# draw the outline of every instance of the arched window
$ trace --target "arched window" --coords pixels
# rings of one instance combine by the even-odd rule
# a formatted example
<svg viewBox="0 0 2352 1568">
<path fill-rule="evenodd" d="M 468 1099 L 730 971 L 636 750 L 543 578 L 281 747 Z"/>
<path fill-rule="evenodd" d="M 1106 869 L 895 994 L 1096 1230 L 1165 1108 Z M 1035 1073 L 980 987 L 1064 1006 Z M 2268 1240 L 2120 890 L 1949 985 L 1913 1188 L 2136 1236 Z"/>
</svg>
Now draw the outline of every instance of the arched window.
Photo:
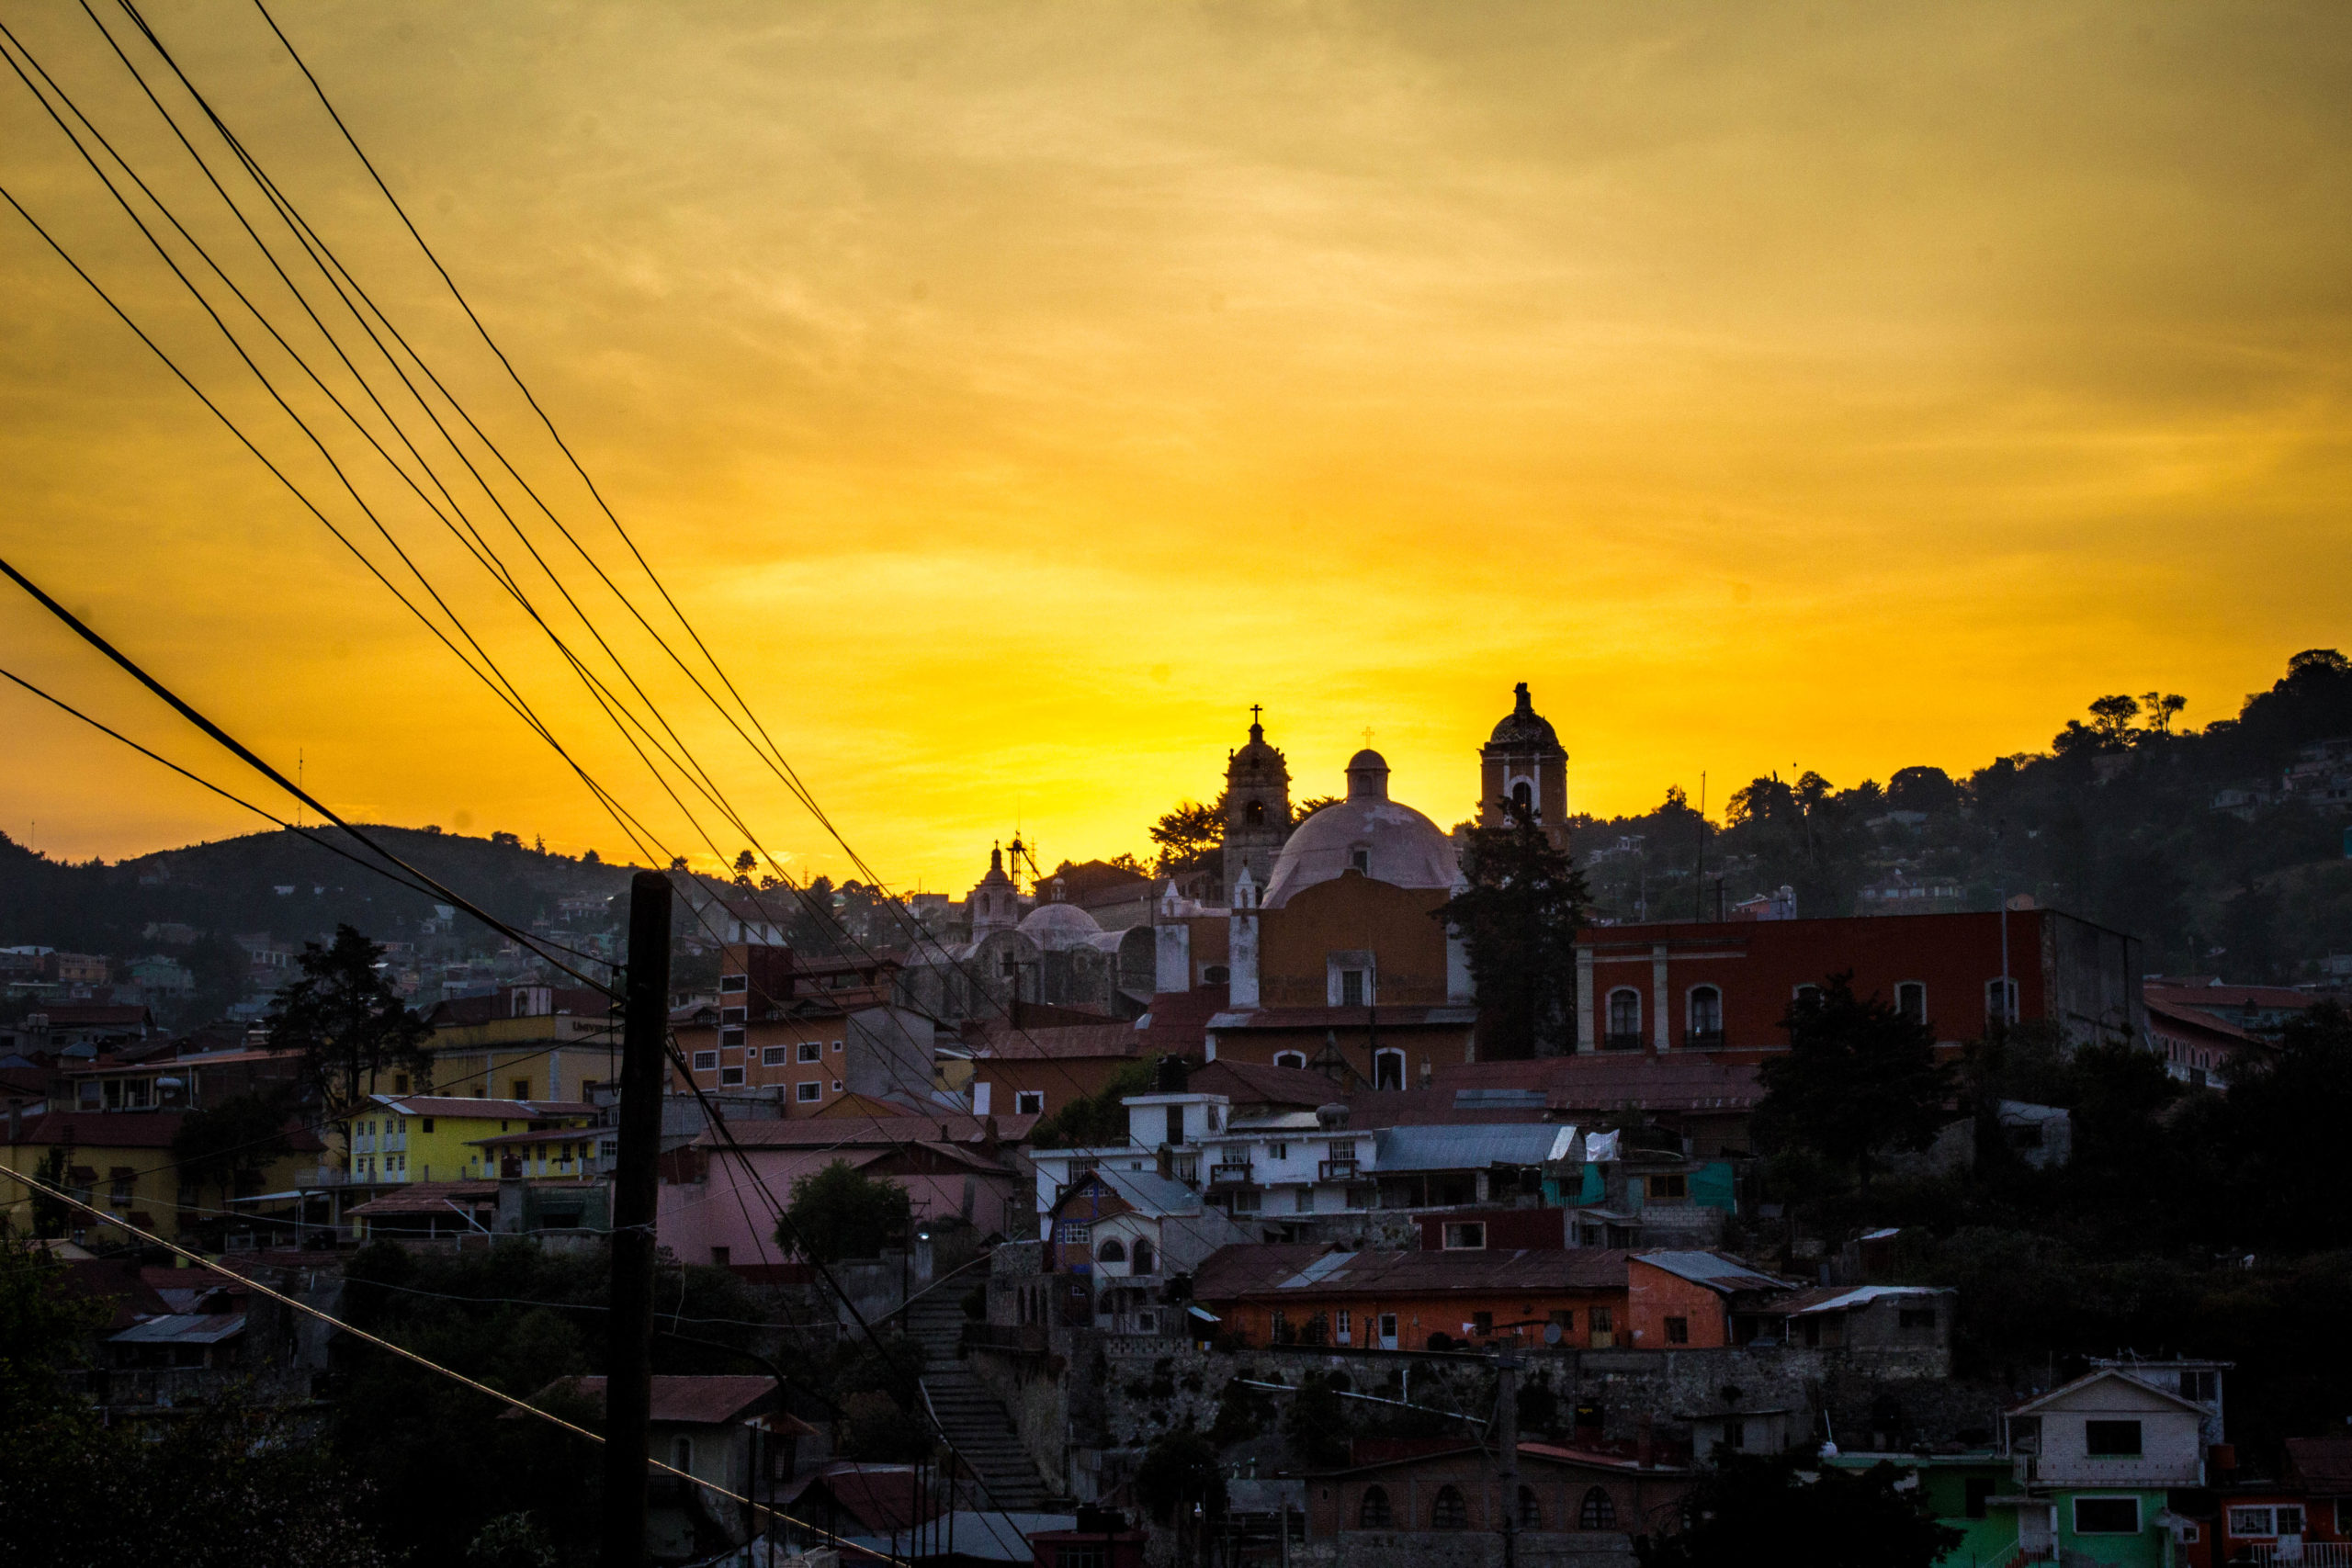
<svg viewBox="0 0 2352 1568">
<path fill-rule="evenodd" d="M 1295 1051 L 1276 1052 L 1272 1065 L 1303 1069 L 1306 1066 L 1306 1058 L 1304 1053 Z"/>
<path fill-rule="evenodd" d="M 1712 984 L 1693 987 L 1689 994 L 1688 1030 L 1691 1045 L 1720 1044 L 1723 1032 L 1723 1001 L 1721 989 Z"/>
<path fill-rule="evenodd" d="M 1541 1531 L 1544 1527 L 1542 1506 L 1532 1487 L 1522 1485 L 1518 1488 L 1518 1525 L 1521 1529 Z"/>
<path fill-rule="evenodd" d="M 1393 1515 L 1389 1497 L 1382 1486 L 1375 1484 L 1365 1488 L 1359 1511 L 1359 1529 L 1387 1529 L 1393 1524 Z"/>
<path fill-rule="evenodd" d="M 1638 1049 L 1642 1043 L 1642 999 L 1639 991 L 1630 987 L 1619 987 L 1610 992 L 1607 1001 L 1607 1032 L 1605 1043 L 1607 1048 L 1620 1050 Z"/>
<path fill-rule="evenodd" d="M 1252 800 L 1247 804 L 1244 814 L 1245 821 L 1248 825 L 1254 827 L 1262 825 L 1265 818 L 1265 811 L 1262 802 Z"/>
<path fill-rule="evenodd" d="M 1431 1506 L 1430 1528 L 1435 1529 L 1456 1530 L 1466 1529 L 1468 1524 L 1466 1506 L 1462 1493 L 1451 1483 L 1440 1487 Z"/>
<path fill-rule="evenodd" d="M 1926 986 L 1923 982 L 1906 981 L 1898 983 L 1894 987 L 1895 1010 L 1902 1018 L 1914 1024 L 1925 1024 L 1927 1021 Z"/>
<path fill-rule="evenodd" d="M 1154 1271 L 1155 1260 L 1154 1250 L 1148 1238 L 1137 1237 L 1134 1244 L 1130 1272 L 1138 1275 L 1148 1275 Z"/>
<path fill-rule="evenodd" d="M 1096 1249 L 1096 1261 L 1102 1263 L 1114 1263 L 1124 1264 L 1126 1260 L 1125 1247 L 1116 1238 L 1104 1240 Z"/>
<path fill-rule="evenodd" d="M 1204 967 L 1202 978 L 1204 984 L 1216 985 L 1228 984 L 1230 980 L 1230 971 L 1227 965 L 1210 964 Z"/>
<path fill-rule="evenodd" d="M 1511 799 L 1515 814 L 1524 820 L 1532 805 L 1532 788 L 1528 781 L 1522 779 L 1511 787 Z"/>
<path fill-rule="evenodd" d="M 1616 1523 L 1616 1510 L 1610 1494 L 1600 1486 L 1596 1485 L 1589 1488 L 1583 1497 L 1578 1517 L 1578 1529 L 1589 1531 L 1614 1529 Z"/>
<path fill-rule="evenodd" d="M 1405 1086 L 1406 1060 L 1405 1053 L 1398 1049 L 1385 1049 L 1376 1053 L 1374 1058 L 1374 1086 L 1376 1089 L 1403 1089 Z"/>
</svg>

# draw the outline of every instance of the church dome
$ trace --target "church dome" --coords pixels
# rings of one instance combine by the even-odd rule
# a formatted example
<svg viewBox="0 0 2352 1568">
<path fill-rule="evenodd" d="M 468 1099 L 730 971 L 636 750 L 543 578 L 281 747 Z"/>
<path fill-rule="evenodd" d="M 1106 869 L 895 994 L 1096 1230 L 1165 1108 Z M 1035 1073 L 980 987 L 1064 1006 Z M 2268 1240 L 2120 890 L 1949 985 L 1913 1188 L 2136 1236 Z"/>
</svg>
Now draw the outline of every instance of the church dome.
<svg viewBox="0 0 2352 1568">
<path fill-rule="evenodd" d="M 1282 751 L 1265 741 L 1262 723 L 1253 721 L 1249 729 L 1249 740 L 1241 747 L 1229 752 L 1228 778 L 1252 775 L 1277 777 L 1287 783 L 1288 777 L 1286 762 Z"/>
<path fill-rule="evenodd" d="M 1349 797 L 1309 816 L 1290 836 L 1276 860 L 1261 904 L 1278 908 L 1303 887 L 1337 879 L 1354 868 L 1372 879 L 1408 889 L 1452 889 L 1458 875 L 1458 864 L 1451 839 L 1424 814 L 1387 799 L 1388 767 L 1380 753 L 1366 749 L 1349 761 Z"/>
<path fill-rule="evenodd" d="M 1065 951 L 1088 945 L 1102 933 L 1099 922 L 1086 911 L 1068 903 L 1049 903 L 1039 906 L 1020 920 L 1017 930 L 1046 952 Z"/>
<path fill-rule="evenodd" d="M 1491 735 L 1490 744 L 1517 750 L 1532 749 L 1558 750 L 1559 743 L 1552 725 L 1532 710 L 1528 685 L 1522 682 L 1516 685 L 1516 705 L 1513 711 L 1498 723 Z"/>
</svg>

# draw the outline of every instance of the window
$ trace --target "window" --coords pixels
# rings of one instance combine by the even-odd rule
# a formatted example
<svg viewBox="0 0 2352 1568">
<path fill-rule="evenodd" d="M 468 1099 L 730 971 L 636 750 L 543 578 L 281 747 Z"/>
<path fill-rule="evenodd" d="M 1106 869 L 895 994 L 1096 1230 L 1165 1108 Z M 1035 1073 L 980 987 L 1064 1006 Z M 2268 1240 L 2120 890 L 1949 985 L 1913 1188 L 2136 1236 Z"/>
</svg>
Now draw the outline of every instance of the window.
<svg viewBox="0 0 2352 1568">
<path fill-rule="evenodd" d="M 785 1045 L 768 1045 L 763 1048 L 762 1054 L 762 1064 L 768 1066 L 786 1065 L 789 1060 L 791 1054 L 791 1047 Z"/>
<path fill-rule="evenodd" d="M 2074 1533 L 2078 1535 L 2096 1534 L 2137 1534 L 2141 1529 L 2139 1500 L 2135 1497 L 2076 1497 L 2074 1502 Z"/>
<path fill-rule="evenodd" d="M 1101 1262 L 1124 1264 L 1126 1260 L 1125 1247 L 1116 1238 L 1105 1240 L 1096 1250 L 1096 1259 Z"/>
<path fill-rule="evenodd" d="M 1615 1050 L 1633 1050 L 1641 1047 L 1642 1003 L 1639 992 L 1630 987 L 1620 987 L 1610 992 L 1607 999 L 1605 1048 Z"/>
<path fill-rule="evenodd" d="M 739 1048 L 744 1045 L 746 1037 L 744 1029 L 739 1026 L 733 1027 L 722 1027 L 718 1030 L 718 1038 L 719 1045 L 723 1048 Z"/>
<path fill-rule="evenodd" d="M 1930 1305 L 1922 1307 L 1905 1307 L 1898 1310 L 1898 1327 L 1908 1330 L 1934 1330 L 1937 1325 L 1937 1314 L 1934 1307 Z"/>
<path fill-rule="evenodd" d="M 530 1097 L 531 1087 L 529 1078 L 518 1078 L 511 1081 L 511 1099 L 517 1100 L 527 1100 Z"/>
<path fill-rule="evenodd" d="M 831 1091 L 838 1094 L 842 1092 L 843 1086 L 842 1080 L 831 1080 Z"/>
<path fill-rule="evenodd" d="M 1614 1529 L 1618 1515 L 1609 1492 L 1595 1484 L 1584 1495 L 1578 1511 L 1578 1529 L 1586 1531 L 1600 1531 Z"/>
<path fill-rule="evenodd" d="M 1964 1515 L 1971 1518 L 1984 1518 L 1988 1517 L 1988 1504 L 1996 1488 L 1996 1481 L 1988 1477 L 1971 1477 L 1964 1480 Z"/>
<path fill-rule="evenodd" d="M 395 1074 L 393 1081 L 394 1093 L 403 1095 L 410 1092 L 410 1077 L 405 1074 Z"/>
<path fill-rule="evenodd" d="M 801 1042 L 797 1048 L 797 1060 L 802 1063 L 816 1063 L 821 1058 L 821 1045 L 819 1041 Z"/>
<path fill-rule="evenodd" d="M 693 1473 L 694 1444 L 691 1438 L 678 1437 L 673 1441 L 672 1466 L 678 1471 Z"/>
<path fill-rule="evenodd" d="M 1340 974 L 1340 1005 L 1345 1007 L 1360 1007 L 1365 1005 L 1364 972 L 1360 969 L 1344 969 Z"/>
<path fill-rule="evenodd" d="M 1792 988 L 1792 1000 L 1800 1004 L 1819 1002 L 1823 995 L 1822 988 L 1817 985 L 1810 983 L 1803 983 Z"/>
<path fill-rule="evenodd" d="M 1541 1531 L 1544 1528 L 1544 1516 L 1540 1502 L 1532 1488 L 1521 1484 L 1518 1489 L 1517 1509 L 1519 1529 Z"/>
<path fill-rule="evenodd" d="M 432 1134 L 435 1130 L 435 1119 L 429 1117 L 421 1119 L 421 1131 L 424 1134 Z"/>
<path fill-rule="evenodd" d="M 1484 1249 L 1486 1246 L 1486 1225 L 1484 1222 L 1453 1222 L 1442 1224 L 1442 1248 L 1448 1250 Z"/>
<path fill-rule="evenodd" d="M 1680 1200 L 1688 1197 L 1687 1176 L 1679 1173 L 1670 1174 L 1654 1174 L 1645 1179 L 1647 1196 L 1654 1200 L 1667 1199 Z"/>
<path fill-rule="evenodd" d="M 1694 1046 L 1721 1045 L 1723 1031 L 1723 1001 L 1721 990 L 1713 985 L 1702 985 L 1690 988 L 1688 1000 L 1688 1021 L 1689 1043 Z"/>
<path fill-rule="evenodd" d="M 2211 1370 L 2185 1370 L 2179 1375 L 2179 1391 L 2182 1397 L 2197 1403 L 2210 1403 L 2216 1397 L 2216 1374 Z"/>
<path fill-rule="evenodd" d="M 1895 1010 L 1898 1015 L 1910 1023 L 1923 1025 L 1927 1022 L 1926 988 L 1923 983 L 1913 981 L 1899 982 L 1894 988 Z"/>
<path fill-rule="evenodd" d="M 1350 854 L 1350 864 L 1351 869 L 1368 875 L 1370 857 L 1368 847 L 1360 847 L 1351 848 Z"/>
<path fill-rule="evenodd" d="M 730 1247 L 723 1246 L 713 1246 L 710 1249 L 710 1262 L 713 1267 L 726 1267 L 729 1265 L 731 1255 Z"/>
<path fill-rule="evenodd" d="M 747 1070 L 744 1066 L 723 1066 L 719 1071 L 718 1082 L 721 1087 L 740 1087 L 746 1083 Z"/>
<path fill-rule="evenodd" d="M 2014 976 L 2006 979 L 1996 978 L 1986 982 L 1985 990 L 1986 1019 L 1988 1023 L 2014 1023 L 2018 1018 L 2018 986 Z"/>
<path fill-rule="evenodd" d="M 1351 1310 L 1342 1308 L 1337 1311 L 1336 1319 L 1337 1338 L 1340 1344 L 1351 1344 L 1352 1323 Z"/>
<path fill-rule="evenodd" d="M 1042 1115 L 1045 1111 L 1045 1095 L 1042 1090 L 1016 1091 L 1015 1098 L 1015 1113 L 1023 1115 Z"/>
<path fill-rule="evenodd" d="M 1258 1189 L 1239 1189 L 1230 1193 L 1231 1210 L 1235 1214 L 1261 1213 L 1263 1194 Z"/>
<path fill-rule="evenodd" d="M 1492 1336 L 1494 1329 L 1494 1317 L 1491 1311 L 1474 1311 L 1472 1323 L 1468 1325 L 1473 1334 L 1483 1337 Z"/>
<path fill-rule="evenodd" d="M 741 1006 L 720 1008 L 718 1021 L 723 1025 L 741 1025 L 747 1021 L 747 1008 Z"/>
<path fill-rule="evenodd" d="M 1288 1159 L 1287 1142 L 1273 1142 L 1269 1145 L 1269 1158 L 1276 1160 Z"/>
<path fill-rule="evenodd" d="M 840 1040 L 836 1040 L 831 1043 L 831 1050 L 835 1053 L 841 1053 L 843 1049 L 843 1042 Z"/>
<path fill-rule="evenodd" d="M 1401 1049 L 1385 1049 L 1374 1054 L 1374 1087 L 1378 1089 L 1401 1089 L 1405 1088 L 1406 1056 Z"/>
<path fill-rule="evenodd" d="M 1310 1187 L 1301 1187 L 1295 1190 L 1295 1213 L 1312 1214 L 1316 1210 L 1316 1198 L 1315 1190 Z"/>
<path fill-rule="evenodd" d="M 719 991 L 722 995 L 743 994 L 748 991 L 748 976 L 743 974 L 722 975 L 719 983 Z"/>
<path fill-rule="evenodd" d="M 1574 1331 L 1574 1311 L 1569 1309 L 1556 1309 L 1550 1312 L 1548 1315 L 1550 1324 L 1558 1326 L 1564 1337 Z"/>
<path fill-rule="evenodd" d="M 1165 1143 L 1182 1145 L 1185 1141 L 1183 1108 L 1180 1105 L 1172 1105 L 1165 1108 Z"/>
<path fill-rule="evenodd" d="M 2242 1538 L 2256 1538 L 2303 1534 L 2305 1526 L 2304 1509 L 2300 1506 L 2233 1506 L 2229 1510 L 2229 1534 Z"/>
<path fill-rule="evenodd" d="M 2143 1453 L 2142 1423 L 2136 1420 L 2087 1420 L 2085 1424 L 2086 1453 L 2092 1457 L 2139 1457 Z"/>
<path fill-rule="evenodd" d="M 1131 1261 L 1131 1272 L 1140 1275 L 1148 1275 L 1154 1272 L 1156 1260 L 1153 1247 L 1148 1237 L 1137 1237 L 1134 1245 Z"/>
<path fill-rule="evenodd" d="M 1725 1419 L 1724 1443 L 1726 1448 L 1736 1450 L 1744 1450 L 1747 1433 L 1745 1419 L 1732 1417 Z"/>
<path fill-rule="evenodd" d="M 1102 1543 L 1098 1542 L 1058 1544 L 1055 1549 L 1055 1568 L 1109 1568 Z"/>
<path fill-rule="evenodd" d="M 1359 1529 L 1388 1529 L 1393 1523 L 1393 1514 L 1389 1498 L 1384 1488 L 1376 1484 L 1365 1488 L 1359 1509 Z"/>
<path fill-rule="evenodd" d="M 1210 985 L 1230 984 L 1230 971 L 1228 966 L 1220 964 L 1209 964 L 1204 966 L 1202 974 L 1203 983 Z"/>
<path fill-rule="evenodd" d="M 1689 1320 L 1687 1316 L 1667 1316 L 1664 1320 L 1664 1330 L 1666 1342 L 1671 1345 L 1688 1345 L 1690 1341 Z"/>
<path fill-rule="evenodd" d="M 1435 1529 L 1460 1530 L 1467 1528 L 1467 1510 L 1462 1493 L 1451 1483 L 1440 1487 L 1431 1507 L 1430 1527 Z"/>
<path fill-rule="evenodd" d="M 815 1080 L 804 1080 L 796 1085 L 796 1099 L 798 1102 L 808 1103 L 818 1102 L 821 1098 L 823 1089 L 821 1082 Z"/>
<path fill-rule="evenodd" d="M 1306 1066 L 1306 1059 L 1304 1053 L 1294 1051 L 1276 1052 L 1273 1060 L 1273 1066 L 1304 1069 Z"/>
</svg>

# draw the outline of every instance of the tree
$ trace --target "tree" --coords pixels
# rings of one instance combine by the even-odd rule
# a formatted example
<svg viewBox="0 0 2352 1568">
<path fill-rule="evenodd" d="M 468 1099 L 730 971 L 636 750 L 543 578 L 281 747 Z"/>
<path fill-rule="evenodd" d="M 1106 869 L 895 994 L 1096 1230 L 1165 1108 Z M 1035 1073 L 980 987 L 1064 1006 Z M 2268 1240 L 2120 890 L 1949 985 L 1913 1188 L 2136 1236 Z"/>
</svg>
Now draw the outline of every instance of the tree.
<svg viewBox="0 0 2352 1568">
<path fill-rule="evenodd" d="M 1158 874 L 1163 877 L 1201 870 L 1221 868 L 1227 799 L 1222 792 L 1213 804 L 1182 799 L 1150 828 L 1149 838 L 1160 847 L 1154 864 Z"/>
<path fill-rule="evenodd" d="M 1293 1454 L 1310 1469 L 1330 1469 L 1345 1465 L 1351 1457 L 1350 1427 L 1346 1404 L 1340 1396 L 1348 1382 L 1344 1373 L 1309 1371 L 1306 1374 L 1284 1416 L 1282 1428 Z"/>
<path fill-rule="evenodd" d="M 752 885 L 752 874 L 756 869 L 757 862 L 752 851 L 744 847 L 734 860 L 732 868 L 736 884 L 739 887 L 749 889 Z"/>
<path fill-rule="evenodd" d="M 1162 1524 L 1183 1519 L 1197 1503 L 1206 1522 L 1220 1521 L 1227 1506 L 1224 1474 L 1216 1450 L 1199 1432 L 1172 1431 L 1153 1438 L 1131 1482 L 1137 1500 Z"/>
<path fill-rule="evenodd" d="M 34 1235 L 40 1239 L 56 1239 L 70 1234 L 78 1212 L 46 1190 L 35 1190 L 30 1197 Z M 68 1188 L 74 1150 L 69 1144 L 53 1144 L 40 1161 L 38 1179 L 48 1188 L 62 1191 Z"/>
<path fill-rule="evenodd" d="M 277 993 L 267 1021 L 272 1048 L 301 1052 L 303 1078 L 330 1124 L 346 1124 L 371 1090 L 377 1074 L 405 1068 L 423 1084 L 430 1079 L 431 1057 L 425 1047 L 433 1033 L 429 1025 L 409 1010 L 380 972 L 382 949 L 348 925 L 341 925 L 328 948 L 308 942 L 298 960 L 302 977 Z"/>
<path fill-rule="evenodd" d="M 1324 795 L 1308 797 L 1295 804 L 1292 809 L 1293 823 L 1302 823 L 1307 818 L 1322 809 L 1340 803 L 1341 796 Z"/>
<path fill-rule="evenodd" d="M 2147 728 L 2159 735 L 2170 735 L 2173 720 L 2188 705 L 2186 697 L 2178 694 L 2166 694 L 2152 691 L 2143 694 L 2141 700 L 2144 706 Z"/>
<path fill-rule="evenodd" d="M 1116 1070 L 1102 1090 L 1069 1102 L 1034 1125 L 1028 1141 L 1036 1148 L 1094 1147 L 1125 1143 L 1128 1134 L 1127 1110 L 1121 1102 L 1123 1097 L 1150 1092 L 1155 1077 L 1150 1064 L 1130 1063 Z"/>
<path fill-rule="evenodd" d="M 887 1240 L 905 1235 L 910 1213 L 909 1197 L 901 1186 L 886 1179 L 867 1177 L 844 1160 L 834 1160 L 820 1170 L 793 1182 L 790 1201 L 775 1233 L 780 1246 L 797 1249 L 817 1262 L 830 1264 L 845 1258 L 876 1257 Z"/>
<path fill-rule="evenodd" d="M 1952 1073 L 1934 1061 L 1934 1032 L 1928 1024 L 1907 1020 L 1874 994 L 1865 998 L 1855 996 L 1850 971 L 1827 976 L 1822 986 L 1801 993 L 1780 1022 L 1791 1040 L 1788 1054 L 1767 1062 L 1758 1070 L 1765 1091 L 1755 1116 L 1760 1137 L 1779 1146 L 1809 1149 L 1838 1166 L 1853 1168 L 1863 1185 L 1870 1183 L 1874 1152 L 1882 1148 L 1921 1149 L 1933 1140 L 1946 1120 Z"/>
<path fill-rule="evenodd" d="M 2141 711 L 2139 701 L 2128 694 L 2113 694 L 2095 699 L 2087 706 L 2093 717 L 2093 728 L 2109 748 L 2119 748 L 2129 744 L 2132 724 Z"/>
<path fill-rule="evenodd" d="M 1461 869 L 1469 885 L 1431 915 L 1460 933 L 1479 996 L 1481 1053 L 1490 1058 L 1525 1058 L 1556 1048 L 1573 1011 L 1576 990 L 1576 940 L 1589 895 L 1570 854 L 1554 847 L 1532 809 L 1516 809 L 1499 802 L 1495 825 L 1470 827 Z"/>
<path fill-rule="evenodd" d="M 1861 1472 L 1834 1468 L 1801 1469 L 1795 1457 L 1724 1454 L 1685 1499 L 1683 1529 L 1653 1540 L 1636 1540 L 1637 1552 L 1645 1568 L 1928 1568 L 1962 1540 L 1962 1532 L 1937 1523 L 1927 1512 L 1922 1489 L 1885 1461 Z"/>
<path fill-rule="evenodd" d="M 218 1186 L 224 1200 L 233 1195 L 239 1178 L 261 1171 L 291 1148 L 286 1126 L 292 1109 L 288 1094 L 261 1091 L 236 1097 L 188 1113 L 171 1140 L 172 1156 L 185 1183 Z"/>
<path fill-rule="evenodd" d="M 2338 1002 L 2321 1002 L 2285 1026 L 2277 1053 L 2243 1049 L 2232 1065 L 2224 1122 L 2228 1158 L 2239 1191 L 2238 1210 L 2256 1240 L 2314 1249 L 2352 1246 L 2352 1173 L 2337 1155 L 2346 1119 L 2352 1116 L 2352 1018 Z"/>
</svg>

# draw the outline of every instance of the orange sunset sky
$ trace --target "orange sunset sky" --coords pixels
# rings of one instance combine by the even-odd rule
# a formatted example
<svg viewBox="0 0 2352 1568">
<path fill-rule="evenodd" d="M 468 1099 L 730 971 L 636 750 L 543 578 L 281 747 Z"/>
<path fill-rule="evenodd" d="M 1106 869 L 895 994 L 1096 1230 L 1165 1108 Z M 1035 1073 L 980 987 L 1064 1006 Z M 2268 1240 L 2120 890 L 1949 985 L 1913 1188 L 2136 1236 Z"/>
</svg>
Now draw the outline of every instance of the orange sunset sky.
<svg viewBox="0 0 2352 1568">
<path fill-rule="evenodd" d="M 2301 648 L 2352 643 L 2352 10 L 2336 6 L 304 4 L 278 19 L 810 787 L 892 881 L 961 890 L 1018 824 L 1052 860 L 1148 849 L 1143 827 L 1179 795 L 1209 795 L 1257 701 L 1303 795 L 1329 792 L 1368 727 L 1403 798 L 1449 824 L 1473 807 L 1476 749 L 1524 678 L 1568 746 L 1576 806 L 1606 814 L 1803 764 L 1839 783 L 2035 748 L 2100 692 L 2181 691 L 2193 724 L 2228 716 Z M 580 784 L 245 454 L 12 211 L 0 212 L 0 551 L 197 703 L 350 816 L 628 851 Z M 142 9 L 198 84 L 611 570 L 627 560 L 247 4 L 157 0 Z M 360 520 L 12 73 L 0 76 L 0 180 L 338 519 Z M 110 858 L 249 829 L 253 819 L 6 688 L 0 829 L 52 854 Z M 584 763 L 678 850 L 709 855 L 528 624 L 379 464 L 355 481 Z M 289 333 L 299 317 L 79 8 L 13 5 L 7 26 Z M 842 874 L 840 856 L 623 616 L 583 587 L 583 603 L 769 843 L 800 871 Z M 9 589 L 0 599 L 0 662 L 226 783 L 236 767 Z"/>
</svg>

